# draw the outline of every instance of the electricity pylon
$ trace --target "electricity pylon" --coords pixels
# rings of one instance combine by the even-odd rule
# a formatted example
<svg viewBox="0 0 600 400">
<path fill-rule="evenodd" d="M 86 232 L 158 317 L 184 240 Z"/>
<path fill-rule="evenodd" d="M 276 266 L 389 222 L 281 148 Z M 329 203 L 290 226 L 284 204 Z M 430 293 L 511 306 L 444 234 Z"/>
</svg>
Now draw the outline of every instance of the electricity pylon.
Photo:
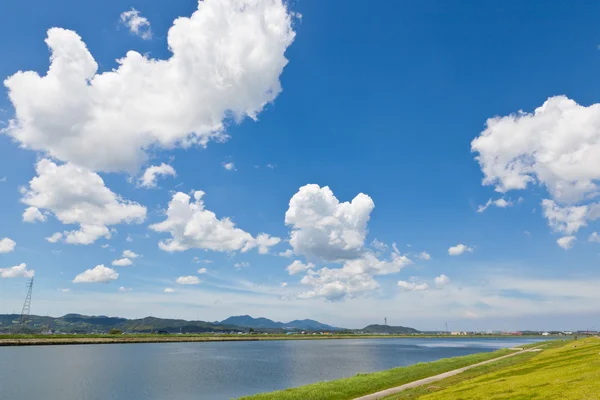
<svg viewBox="0 0 600 400">
<path fill-rule="evenodd" d="M 32 290 L 34 279 L 33 276 L 27 283 L 26 285 L 28 289 L 27 295 L 23 306 L 20 318 L 20 330 L 24 333 L 26 330 L 27 319 L 30 314 L 30 310 L 32 294 Z"/>
</svg>

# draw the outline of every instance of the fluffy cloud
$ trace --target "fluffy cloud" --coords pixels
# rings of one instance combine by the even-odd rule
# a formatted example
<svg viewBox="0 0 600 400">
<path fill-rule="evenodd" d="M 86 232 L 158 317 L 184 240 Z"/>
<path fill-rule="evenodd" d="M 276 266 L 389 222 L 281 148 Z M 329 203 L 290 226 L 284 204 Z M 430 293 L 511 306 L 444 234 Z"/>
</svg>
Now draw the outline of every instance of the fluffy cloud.
<svg viewBox="0 0 600 400">
<path fill-rule="evenodd" d="M 119 292 L 123 293 L 124 292 L 128 292 L 132 291 L 132 288 L 129 288 L 121 286 L 119 289 Z"/>
<path fill-rule="evenodd" d="M 561 202 L 570 203 L 579 201 L 590 195 L 599 193 L 595 181 L 600 178 L 600 104 L 593 104 L 587 108 L 564 96 L 556 96 L 550 98 L 532 113 L 521 112 L 503 117 L 495 117 L 487 120 L 486 129 L 471 143 L 472 151 L 479 153 L 477 157 L 485 177 L 483 183 L 487 185 L 495 185 L 497 191 L 504 192 L 514 189 L 525 189 L 529 183 L 536 182 L 545 185 L 553 198 Z"/>
<path fill-rule="evenodd" d="M 285 217 L 285 223 L 291 227 L 290 243 L 294 250 L 295 254 L 302 255 L 310 259 L 317 258 L 329 261 L 337 261 L 356 258 L 361 254 L 367 233 L 367 226 L 374 204 L 370 197 L 362 193 L 358 195 L 350 202 L 340 203 L 328 186 L 322 188 L 315 184 L 310 184 L 300 188 L 298 192 L 291 198 Z"/>
<path fill-rule="evenodd" d="M 46 210 L 55 215 L 58 220 L 64 224 L 79 224 L 79 230 L 54 234 L 49 241 L 54 242 L 63 238 L 67 243 L 76 244 L 91 244 L 101 237 L 110 238 L 111 234 L 108 226 L 124 223 L 142 223 L 146 216 L 146 208 L 137 203 L 125 200 L 121 198 L 105 186 L 102 179 L 98 174 L 72 164 L 66 164 L 59 166 L 48 159 L 41 159 L 36 166 L 37 175 L 29 183 L 29 188 L 24 188 L 22 202 L 28 206 Z"/>
<path fill-rule="evenodd" d="M 16 245 L 15 241 L 11 239 L 6 237 L 7 238 L 0 239 L 0 254 L 5 253 L 9 253 L 13 251 Z"/>
<path fill-rule="evenodd" d="M 524 189 L 530 184 L 536 183 L 546 187 L 551 198 L 543 201 L 544 213 L 552 230 L 570 235 L 591 220 L 598 218 L 600 211 L 599 203 L 588 203 L 600 193 L 597 182 L 600 178 L 600 103 L 585 107 L 564 96 L 556 96 L 547 99 L 545 103 L 531 113 L 521 112 L 507 116 L 488 119 L 486 129 L 471 143 L 472 151 L 478 153 L 477 159 L 484 174 L 483 185 L 494 185 L 498 193 L 516 189 Z"/>
<path fill-rule="evenodd" d="M 458 245 L 450 247 L 448 250 L 448 254 L 452 256 L 456 256 L 461 255 L 466 252 L 470 252 L 471 253 L 475 250 L 471 247 L 467 246 L 463 244 L 458 244 Z"/>
<path fill-rule="evenodd" d="M 208 272 L 207 268 L 201 268 L 197 270 L 197 273 L 200 274 L 204 274 L 208 273 Z"/>
<path fill-rule="evenodd" d="M 566 250 L 567 250 L 571 249 L 574 245 L 575 240 L 576 242 L 576 237 L 574 236 L 564 236 L 566 237 L 562 237 L 557 240 L 557 244 L 562 248 Z"/>
<path fill-rule="evenodd" d="M 328 300 L 333 301 L 341 300 L 348 297 L 354 297 L 362 293 L 376 289 L 380 286 L 374 278 L 374 275 L 385 275 L 397 273 L 412 262 L 409 258 L 398 253 L 393 253 L 390 260 L 381 260 L 371 253 L 365 253 L 360 258 L 344 261 L 342 268 L 331 268 L 325 267 L 318 270 L 309 269 L 301 281 L 302 284 L 312 286 L 311 290 L 299 294 L 298 297 L 303 298 L 323 297 Z"/>
<path fill-rule="evenodd" d="M 418 258 L 422 260 L 427 261 L 431 260 L 431 255 L 427 252 L 423 251 L 417 255 L 417 259 Z"/>
<path fill-rule="evenodd" d="M 311 263 L 305 264 L 298 260 L 294 260 L 286 269 L 290 275 L 294 275 L 301 272 L 304 272 L 310 269 L 314 268 L 314 264 Z"/>
<path fill-rule="evenodd" d="M 135 34 L 143 39 L 147 40 L 152 38 L 152 33 L 150 23 L 147 18 L 141 16 L 139 11 L 133 8 L 131 10 L 123 12 L 120 16 L 121 23 L 128 27 L 131 33 Z"/>
<path fill-rule="evenodd" d="M 94 269 L 89 269 L 78 275 L 77 275 L 73 281 L 73 283 L 107 283 L 117 279 L 119 275 L 115 270 L 104 266 L 105 265 L 97 265 Z"/>
<path fill-rule="evenodd" d="M 590 218 L 588 206 L 569 206 L 561 207 L 551 200 L 546 199 L 542 201 L 543 213 L 547 220 L 550 227 L 556 232 L 571 234 L 577 232 L 582 227 L 587 225 L 586 219 Z"/>
<path fill-rule="evenodd" d="M 173 53 L 167 60 L 154 59 L 134 51 L 128 51 L 118 62 L 117 68 L 98 73 L 98 64 L 79 35 L 67 29 L 50 28 L 46 41 L 51 53 L 51 64 L 45 76 L 33 71 L 19 71 L 4 81 L 16 115 L 4 131 L 24 147 L 44 152 L 57 159 L 83 166 L 95 171 L 137 171 L 148 159 L 148 151 L 157 147 L 168 148 L 179 146 L 205 145 L 211 140 L 224 140 L 224 127 L 229 120 L 239 123 L 246 117 L 254 119 L 282 90 L 279 78 L 287 62 L 284 53 L 293 41 L 292 15 L 282 0 L 207 0 L 198 2 L 198 9 L 189 17 L 177 18 L 167 34 L 168 49 Z M 136 20 L 126 16 L 128 21 L 140 21 L 138 14 Z"/>
<path fill-rule="evenodd" d="M 289 249 L 288 249 L 283 252 L 278 253 L 278 255 L 282 257 L 291 258 L 294 254 L 293 250 Z"/>
<path fill-rule="evenodd" d="M 123 259 L 118 259 L 113 261 L 112 264 L 113 266 L 117 266 L 124 267 L 132 265 L 134 263 L 128 258 L 121 258 Z"/>
<path fill-rule="evenodd" d="M 450 280 L 449 277 L 443 274 L 442 274 L 435 278 L 435 283 L 436 287 L 441 288 L 448 284 Z"/>
<path fill-rule="evenodd" d="M 512 201 L 508 201 L 503 198 L 500 198 L 495 200 L 489 199 L 488 200 L 485 205 L 480 205 L 477 210 L 478 214 L 483 212 L 488 208 L 493 205 L 499 208 L 505 208 L 509 207 L 513 205 Z"/>
<path fill-rule="evenodd" d="M 29 207 L 24 211 L 23 216 L 23 221 L 26 222 L 30 223 L 34 223 L 37 221 L 44 222 L 48 219 L 47 218 L 44 214 L 41 213 L 37 207 Z"/>
<path fill-rule="evenodd" d="M 202 282 L 201 281 L 198 277 L 194 276 L 184 276 L 176 278 L 176 282 L 177 284 L 188 285 L 194 285 L 199 284 Z"/>
<path fill-rule="evenodd" d="M 7 268 L 0 268 L 0 278 L 17 278 L 21 277 L 28 278 L 33 278 L 35 271 L 33 270 L 27 270 L 27 267 L 25 263 L 21 263 L 20 265 Z"/>
<path fill-rule="evenodd" d="M 151 229 L 158 232 L 169 232 L 172 237 L 158 244 L 161 249 L 169 252 L 182 251 L 194 248 L 223 252 L 240 251 L 244 252 L 257 247 L 260 254 L 264 254 L 268 252 L 269 247 L 279 243 L 280 239 L 264 234 L 259 234 L 255 239 L 251 234 L 240 229 L 228 218 L 218 219 L 212 211 L 206 210 L 202 198 L 205 193 L 201 191 L 195 191 L 193 203 L 190 196 L 181 192 L 175 193 L 170 202 L 166 213 L 167 219 L 163 222 L 151 225 Z"/>
<path fill-rule="evenodd" d="M 600 243 L 600 236 L 597 232 L 593 232 L 593 233 L 589 235 L 588 240 L 590 242 Z"/>
<path fill-rule="evenodd" d="M 352 297 L 360 293 L 370 291 L 378 288 L 379 284 L 374 280 L 372 276 L 366 273 L 355 272 L 345 268 L 328 268 L 326 267 L 316 271 L 309 270 L 308 274 L 302 278 L 301 283 L 313 287 L 309 290 L 298 294 L 298 297 L 306 299 L 320 297 L 324 298 L 330 301 L 337 301 L 342 300 L 347 297 Z"/>
<path fill-rule="evenodd" d="M 424 291 L 429 289 L 429 287 L 427 283 L 421 283 L 411 282 L 399 280 L 397 283 L 397 286 L 407 291 Z"/>
<path fill-rule="evenodd" d="M 139 255 L 130 250 L 125 250 L 124 252 L 123 250 L 122 256 L 126 258 L 133 259 L 138 258 L 139 256 Z"/>
<path fill-rule="evenodd" d="M 236 168 L 234 163 L 233 162 L 230 162 L 226 163 L 222 163 L 223 168 L 229 171 L 236 171 Z"/>
<path fill-rule="evenodd" d="M 53 243 L 55 243 L 62 239 L 63 235 L 62 233 L 58 232 L 56 232 L 50 236 L 45 238 L 48 242 Z"/>
<path fill-rule="evenodd" d="M 291 198 L 285 218 L 286 225 L 291 228 L 290 241 L 293 251 L 289 253 L 304 256 L 310 261 L 314 260 L 323 263 L 334 263 L 341 264 L 341 268 L 324 267 L 316 270 L 311 262 L 305 264 L 297 260 L 288 266 L 287 270 L 291 275 L 306 271 L 306 275 L 302 278 L 301 283 L 311 288 L 298 294 L 298 298 L 310 298 L 321 297 L 331 301 L 335 301 L 353 297 L 378 288 L 379 284 L 373 276 L 397 273 L 412 262 L 407 256 L 400 254 L 395 244 L 392 245 L 393 252 L 388 259 L 379 259 L 380 255 L 364 248 L 368 230 L 367 225 L 375 205 L 369 196 L 361 193 L 350 202 L 340 203 L 329 188 L 310 184 L 300 188 L 298 192 Z M 370 246 L 383 252 L 387 250 L 387 246 L 375 239 Z"/>
<path fill-rule="evenodd" d="M 173 293 L 176 291 L 172 288 L 165 288 L 164 291 L 164 293 Z"/>
<path fill-rule="evenodd" d="M 157 186 L 157 181 L 158 177 L 162 177 L 171 176 L 175 177 L 176 173 L 175 169 L 171 166 L 164 163 L 157 166 L 151 166 L 147 168 L 139 180 L 138 184 L 142 187 L 147 188 L 153 188 Z"/>
</svg>

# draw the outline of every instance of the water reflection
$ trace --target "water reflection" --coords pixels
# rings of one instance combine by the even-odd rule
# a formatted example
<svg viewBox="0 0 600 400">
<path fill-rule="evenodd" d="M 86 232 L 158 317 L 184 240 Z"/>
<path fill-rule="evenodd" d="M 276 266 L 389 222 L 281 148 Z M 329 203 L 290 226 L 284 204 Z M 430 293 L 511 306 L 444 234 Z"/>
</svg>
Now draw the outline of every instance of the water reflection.
<svg viewBox="0 0 600 400">
<path fill-rule="evenodd" d="M 35 400 L 43 398 L 49 400 L 160 400 L 208 400 L 229 399 L 245 395 L 303 385 L 309 383 L 351 376 L 361 372 L 371 372 L 423 362 L 509 347 L 540 340 L 519 338 L 499 339 L 452 338 L 448 339 L 372 339 L 280 341 L 209 343 L 132 344 L 65 346 L 15 347 L 0 348 L 0 399 L 15 400 Z"/>
</svg>

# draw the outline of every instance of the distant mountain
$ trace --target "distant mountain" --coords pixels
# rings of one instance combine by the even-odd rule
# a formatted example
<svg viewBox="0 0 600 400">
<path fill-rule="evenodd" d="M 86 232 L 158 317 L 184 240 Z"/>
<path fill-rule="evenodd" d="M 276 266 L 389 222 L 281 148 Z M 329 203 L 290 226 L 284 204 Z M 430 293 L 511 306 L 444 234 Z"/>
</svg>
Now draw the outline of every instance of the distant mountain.
<svg viewBox="0 0 600 400">
<path fill-rule="evenodd" d="M 203 321 L 189 321 L 177 319 L 166 319 L 151 317 L 139 319 L 130 319 L 101 316 L 89 316 L 77 314 L 68 314 L 57 318 L 32 315 L 28 317 L 27 331 L 38 332 L 50 330 L 65 333 L 105 333 L 114 328 L 125 332 L 138 333 L 149 333 L 157 331 L 165 331 L 173 333 L 197 333 L 243 331 L 248 331 L 242 327 L 223 324 L 215 324 Z M 15 314 L 0 315 L 0 332 L 15 332 L 19 327 L 19 315 Z"/>
<path fill-rule="evenodd" d="M 266 318 L 253 318 L 249 316 L 243 316 L 231 317 L 221 322 L 189 321 L 178 319 L 167 319 L 152 317 L 137 319 L 131 319 L 103 316 L 90 316 L 78 314 L 68 314 L 57 318 L 32 315 L 28 317 L 27 330 L 33 333 L 50 330 L 65 333 L 105 333 L 114 328 L 124 332 L 137 333 L 149 333 L 159 331 L 165 331 L 173 333 L 208 333 L 248 331 L 251 327 L 255 330 L 274 333 L 289 330 L 329 331 L 341 329 L 311 320 L 297 320 L 286 323 L 276 322 Z M 20 314 L 0 314 L 0 333 L 6 333 L 15 332 L 19 327 Z"/>
<path fill-rule="evenodd" d="M 289 331 L 346 331 L 350 333 L 356 331 L 335 327 L 309 319 L 286 322 L 278 322 L 265 318 L 254 318 L 248 315 L 233 316 L 219 322 L 193 321 L 178 319 L 167 319 L 152 317 L 137 319 L 131 319 L 103 316 L 90 316 L 78 314 L 68 314 L 58 318 L 32 315 L 28 317 L 27 330 L 33 333 L 50 330 L 65 333 L 105 333 L 114 328 L 128 333 L 149 333 L 159 331 L 166 331 L 172 333 L 218 333 L 247 331 L 251 328 L 257 331 L 275 333 Z M 419 331 L 410 327 L 379 325 L 369 325 L 359 332 L 378 334 L 406 334 L 419 333 Z M 0 333 L 8 333 L 15 332 L 19 327 L 20 314 L 0 314 Z"/>
<path fill-rule="evenodd" d="M 367 333 L 382 334 L 406 334 L 419 333 L 419 331 L 413 328 L 400 326 L 395 326 L 381 325 L 373 324 L 375 325 L 370 325 L 362 329 L 361 332 Z"/>
<path fill-rule="evenodd" d="M 254 318 L 248 315 L 243 315 L 239 316 L 232 316 L 220 322 L 220 324 L 232 325 L 256 329 L 271 329 L 294 330 L 309 330 L 313 331 L 334 330 L 343 330 L 343 328 L 338 328 L 312 320 L 307 319 L 303 320 L 294 320 L 286 323 L 280 322 L 276 322 L 266 318 Z"/>
</svg>

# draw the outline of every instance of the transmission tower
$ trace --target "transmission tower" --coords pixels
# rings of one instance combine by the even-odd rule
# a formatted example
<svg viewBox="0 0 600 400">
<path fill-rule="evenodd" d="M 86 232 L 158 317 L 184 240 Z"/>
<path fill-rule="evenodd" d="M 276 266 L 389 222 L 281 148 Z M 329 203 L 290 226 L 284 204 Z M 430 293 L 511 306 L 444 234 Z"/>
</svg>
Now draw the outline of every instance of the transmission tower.
<svg viewBox="0 0 600 400">
<path fill-rule="evenodd" d="M 27 319 L 30 314 L 31 299 L 32 295 L 32 290 L 34 279 L 33 277 L 27 282 L 26 286 L 28 289 L 27 295 L 23 306 L 20 318 L 20 328 L 22 332 L 26 330 Z"/>
<path fill-rule="evenodd" d="M 387 318 L 384 318 L 384 325 L 387 326 Z"/>
</svg>

